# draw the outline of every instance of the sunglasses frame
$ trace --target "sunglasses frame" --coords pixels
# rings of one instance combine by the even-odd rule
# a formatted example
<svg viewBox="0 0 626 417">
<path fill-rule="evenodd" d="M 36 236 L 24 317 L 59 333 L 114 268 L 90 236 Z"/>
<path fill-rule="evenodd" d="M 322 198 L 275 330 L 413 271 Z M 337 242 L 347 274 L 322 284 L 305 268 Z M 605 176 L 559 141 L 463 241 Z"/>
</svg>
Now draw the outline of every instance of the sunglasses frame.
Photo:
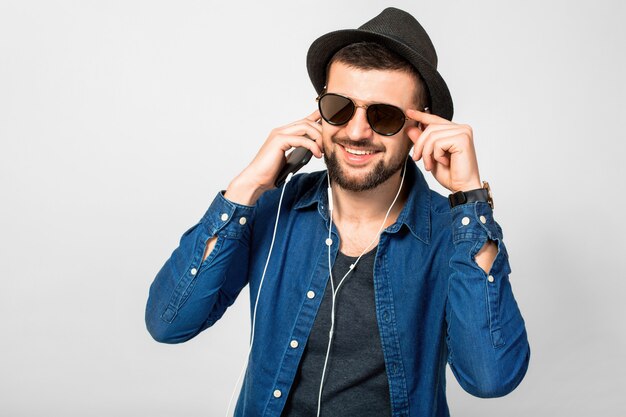
<svg viewBox="0 0 626 417">
<path fill-rule="evenodd" d="M 394 105 L 383 103 L 374 103 L 367 105 L 358 105 L 349 97 L 336 93 L 324 92 L 317 97 L 316 100 L 318 104 L 318 108 L 323 119 L 331 125 L 336 126 L 345 125 L 353 118 L 357 108 L 362 108 L 366 110 L 366 118 L 371 129 L 378 134 L 384 136 L 392 136 L 400 132 L 408 119 L 405 114 L 400 108 Z M 375 129 L 370 120 L 370 116 L 367 110 L 369 107 L 378 105 L 387 106 L 398 110 L 403 116 L 403 123 L 397 130 L 391 133 L 382 133 Z M 345 123 L 333 123 L 324 117 L 321 107 L 321 100 L 323 97 L 331 95 L 343 98 L 349 100 L 353 106 L 352 113 Z"/>
</svg>

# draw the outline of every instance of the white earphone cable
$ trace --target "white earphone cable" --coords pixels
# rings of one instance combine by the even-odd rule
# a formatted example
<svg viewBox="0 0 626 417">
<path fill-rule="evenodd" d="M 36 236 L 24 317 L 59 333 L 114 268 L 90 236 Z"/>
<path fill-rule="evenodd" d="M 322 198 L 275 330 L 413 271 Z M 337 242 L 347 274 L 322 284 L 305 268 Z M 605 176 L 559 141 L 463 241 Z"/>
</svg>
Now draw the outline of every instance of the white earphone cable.
<svg viewBox="0 0 626 417">
<path fill-rule="evenodd" d="M 350 265 L 350 268 L 342 278 L 339 283 L 336 290 L 334 284 L 332 273 L 331 258 L 331 252 L 330 250 L 332 243 L 331 235 L 333 214 L 332 191 L 330 184 L 330 178 L 327 170 L 329 201 L 329 209 L 330 217 L 328 238 L 326 242 L 328 249 L 328 256 L 329 270 L 332 293 L 331 316 L 331 325 L 329 333 L 329 340 L 325 357 L 318 398 L 317 417 L 320 417 L 321 407 L 321 400 L 326 371 L 332 342 L 334 333 L 335 315 L 335 303 L 337 294 L 341 286 L 350 272 L 354 269 L 361 258 L 377 240 L 382 231 L 390 213 L 398 198 L 402 189 L 406 171 L 406 166 L 408 162 L 408 158 L 406 159 L 399 188 L 393 200 L 377 233 L 371 242 L 364 250 L 354 263 Z"/>
<path fill-rule="evenodd" d="M 243 366 L 235 385 L 229 401 L 226 417 L 230 416 L 230 410 L 235 393 L 242 377 L 248 364 L 253 345 L 255 329 L 257 308 L 261 291 L 274 244 L 277 230 L 281 207 L 286 185 L 291 179 L 294 173 L 289 173 L 286 179 L 282 189 L 279 201 L 275 223 L 271 242 L 268 254 L 258 289 L 254 307 L 251 329 L 251 339 L 249 349 Z"/>
<path fill-rule="evenodd" d="M 328 260 L 332 294 L 331 317 L 331 325 L 329 333 L 329 339 L 320 385 L 318 400 L 317 417 L 320 417 L 321 407 L 321 399 L 328 361 L 334 333 L 335 315 L 335 303 L 337 294 L 341 286 L 349 274 L 354 268 L 362 257 L 377 240 L 382 231 L 390 213 L 398 198 L 402 189 L 406 171 L 407 158 L 403 171 L 399 188 L 393 200 L 377 233 L 373 239 L 353 264 L 340 281 L 336 289 L 332 275 L 331 253 L 330 249 L 332 245 L 332 227 L 333 213 L 334 209 L 333 204 L 332 189 L 330 185 L 330 178 L 327 171 L 328 185 L 328 203 L 330 216 L 328 236 L 326 240 L 328 251 Z M 251 329 L 251 337 L 249 349 L 243 366 L 236 382 L 229 401 L 226 417 L 230 417 L 230 411 L 235 393 L 249 362 L 249 358 L 252 350 L 254 341 L 257 309 L 261 291 L 271 256 L 276 236 L 281 207 L 286 185 L 291 179 L 293 175 L 291 172 L 287 177 L 280 196 L 272 238 L 266 261 L 257 292 L 253 313 Z"/>
</svg>

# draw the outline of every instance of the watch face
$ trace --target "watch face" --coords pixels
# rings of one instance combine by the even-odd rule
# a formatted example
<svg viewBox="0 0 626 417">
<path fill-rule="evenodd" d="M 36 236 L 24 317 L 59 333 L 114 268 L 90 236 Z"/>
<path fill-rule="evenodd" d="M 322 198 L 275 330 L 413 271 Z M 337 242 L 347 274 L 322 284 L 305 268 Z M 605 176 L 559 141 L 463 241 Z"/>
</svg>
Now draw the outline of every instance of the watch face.
<svg viewBox="0 0 626 417">
<path fill-rule="evenodd" d="M 492 193 L 488 182 L 487 181 L 483 181 L 483 189 L 484 187 L 487 191 L 488 195 L 488 202 L 493 210 L 494 207 Z"/>
</svg>

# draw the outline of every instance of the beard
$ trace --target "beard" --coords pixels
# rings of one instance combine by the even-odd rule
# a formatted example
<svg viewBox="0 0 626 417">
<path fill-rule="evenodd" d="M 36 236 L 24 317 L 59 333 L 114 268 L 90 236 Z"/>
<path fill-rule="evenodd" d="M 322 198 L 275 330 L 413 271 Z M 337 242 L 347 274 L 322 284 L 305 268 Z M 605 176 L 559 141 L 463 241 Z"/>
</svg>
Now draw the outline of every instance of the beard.
<svg viewBox="0 0 626 417">
<path fill-rule="evenodd" d="M 355 192 L 360 192 L 373 189 L 387 181 L 390 178 L 404 166 L 409 150 L 401 154 L 397 155 L 386 164 L 382 159 L 361 178 L 353 178 L 349 177 L 337 158 L 336 151 L 331 153 L 325 152 L 323 155 L 331 181 L 335 183 L 343 189 Z M 355 148 L 368 146 L 365 142 L 358 145 L 349 144 L 351 147 Z M 333 140 L 334 144 L 339 142 Z"/>
</svg>

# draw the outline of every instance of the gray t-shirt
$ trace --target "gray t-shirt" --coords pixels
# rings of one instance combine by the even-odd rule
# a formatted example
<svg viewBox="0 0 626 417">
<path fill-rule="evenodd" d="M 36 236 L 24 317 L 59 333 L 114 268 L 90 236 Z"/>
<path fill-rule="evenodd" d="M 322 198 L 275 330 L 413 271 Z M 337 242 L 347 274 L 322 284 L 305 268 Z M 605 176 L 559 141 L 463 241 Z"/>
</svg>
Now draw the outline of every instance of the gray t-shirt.
<svg viewBox="0 0 626 417">
<path fill-rule="evenodd" d="M 335 309 L 335 331 L 327 367 L 322 399 L 321 416 L 330 417 L 369 417 L 391 416 L 389 388 L 376 316 L 373 281 L 373 271 L 376 247 L 362 257 L 354 269 L 346 278 L 337 294 Z M 332 289 L 329 280 L 317 315 L 302 357 L 282 417 L 293 417 L 316 416 L 320 382 L 329 338 L 332 298 Z M 357 257 L 349 257 L 339 252 L 332 270 L 336 287 Z"/>
</svg>

